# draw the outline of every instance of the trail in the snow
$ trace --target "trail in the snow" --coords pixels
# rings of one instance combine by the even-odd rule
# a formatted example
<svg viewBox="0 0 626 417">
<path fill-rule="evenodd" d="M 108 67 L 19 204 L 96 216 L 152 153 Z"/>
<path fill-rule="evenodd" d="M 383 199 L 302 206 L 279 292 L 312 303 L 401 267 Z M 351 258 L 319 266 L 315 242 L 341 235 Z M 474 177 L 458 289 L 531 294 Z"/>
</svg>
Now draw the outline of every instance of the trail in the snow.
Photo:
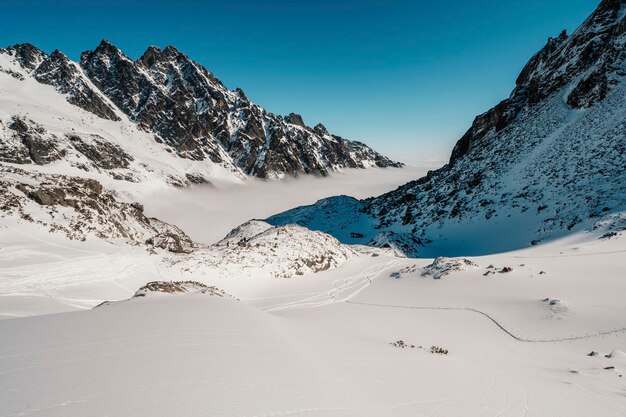
<svg viewBox="0 0 626 417">
<path fill-rule="evenodd" d="M 528 339 L 515 334 L 487 313 L 473 308 L 465 307 L 436 307 L 395 305 L 361 302 L 345 300 L 347 303 L 366 306 L 390 308 L 421 310 L 436 310 L 459 311 L 467 311 L 479 314 L 487 318 L 501 330 L 512 338 L 520 342 L 537 343 L 563 342 L 568 341 L 581 340 L 613 334 L 626 332 L 626 327 L 610 330 L 598 332 L 586 335 L 549 339 Z"/>
<path fill-rule="evenodd" d="M 332 282 L 330 289 L 314 293 L 310 296 L 299 300 L 278 304 L 263 308 L 264 311 L 269 312 L 291 309 L 320 307 L 334 303 L 347 301 L 362 291 L 372 283 L 374 279 L 384 271 L 394 267 L 401 263 L 401 261 L 391 261 L 381 265 L 373 265 L 357 275 L 338 279 Z"/>
<path fill-rule="evenodd" d="M 614 250 L 616 251 L 595 252 L 591 253 L 569 254 L 546 255 L 544 256 L 513 256 L 513 258 L 520 259 L 546 259 L 551 258 L 574 257 L 579 257 L 590 256 L 605 255 L 622 253 L 626 253 L 626 250 Z"/>
</svg>

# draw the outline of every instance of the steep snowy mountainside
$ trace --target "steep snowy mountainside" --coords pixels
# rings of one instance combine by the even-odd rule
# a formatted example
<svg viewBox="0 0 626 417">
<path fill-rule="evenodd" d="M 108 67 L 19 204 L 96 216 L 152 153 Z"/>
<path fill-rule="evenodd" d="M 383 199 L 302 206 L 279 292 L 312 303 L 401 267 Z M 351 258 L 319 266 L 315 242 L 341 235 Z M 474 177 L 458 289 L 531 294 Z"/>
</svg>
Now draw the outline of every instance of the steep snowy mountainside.
<svg viewBox="0 0 626 417">
<path fill-rule="evenodd" d="M 172 46 L 162 49 L 152 46 L 134 63 L 110 42 L 104 41 L 95 50 L 82 53 L 80 63 L 88 77 L 125 113 L 140 125 L 155 132 L 158 138 L 171 146 L 184 158 L 219 162 L 230 157 L 246 174 L 266 178 L 289 174 L 305 173 L 324 174 L 335 169 L 374 166 L 400 166 L 357 142 L 351 142 L 329 134 L 322 125 L 313 130 L 305 126 L 301 118 L 293 114 L 284 118 L 269 113 L 259 106 L 250 102 L 241 89 L 229 91 L 215 76 Z"/>
<path fill-rule="evenodd" d="M 59 93 L 67 95 L 67 101 L 102 118 L 116 121 L 120 120 L 113 107 L 95 90 L 90 82 L 84 77 L 80 68 L 62 53 L 58 50 L 54 50 L 50 56 L 46 56 L 41 63 L 32 73 L 35 79 L 41 83 L 51 85 L 55 87 Z"/>
<path fill-rule="evenodd" d="M 237 167 L 203 161 L 193 161 L 180 158 L 167 146 L 156 142 L 152 134 L 141 130 L 100 93 L 77 65 L 55 51 L 49 58 L 33 47 L 19 46 L 0 53 L 0 122 L 0 162 L 20 164 L 23 169 L 35 172 L 79 176 L 97 179 L 107 188 L 116 190 L 158 188 L 165 185 L 184 186 L 213 179 L 240 182 L 246 177 Z M 98 117 L 107 114 L 112 117 Z M 54 68 L 53 61 L 59 65 Z"/>
<path fill-rule="evenodd" d="M 464 155 L 477 143 L 492 131 L 498 132 L 513 123 L 526 107 L 538 104 L 560 90 L 566 89 L 564 100 L 571 108 L 578 109 L 588 108 L 603 100 L 614 85 L 619 84 L 625 74 L 623 62 L 626 25 L 624 21 L 624 2 L 620 0 L 603 0 L 591 16 L 569 37 L 564 30 L 558 37 L 550 38 L 545 46 L 529 60 L 516 80 L 516 86 L 510 97 L 476 118 L 472 126 L 456 145 L 450 160 L 451 164 Z"/>
<path fill-rule="evenodd" d="M 317 207 L 299 208 L 266 220 L 272 224 L 295 223 L 330 233 L 344 241 L 404 247 L 407 254 L 413 256 L 462 255 L 498 252 L 539 243 L 576 229 L 590 230 L 597 222 L 626 210 L 626 50 L 626 3 L 622 0 L 604 0 L 590 17 L 569 37 L 563 33 L 557 38 L 551 38 L 543 49 L 531 59 L 520 75 L 511 97 L 477 118 L 468 132 L 455 146 L 449 164 L 380 197 L 351 203 L 351 209 L 339 216 L 328 216 L 329 211 L 345 212 L 343 197 L 337 197 L 318 203 Z M 360 239 L 346 240 L 346 231 L 362 235 Z"/>
<path fill-rule="evenodd" d="M 20 44 L 0 49 L 0 91 L 19 107 L 42 95 L 33 93 L 33 81 L 52 87 L 61 98 L 73 105 L 67 116 L 83 119 L 82 130 L 90 127 L 81 109 L 97 117 L 94 124 L 103 125 L 107 120 L 120 123 L 107 124 L 124 130 L 126 135 L 146 137 L 155 143 L 148 147 L 168 153 L 180 160 L 176 165 L 190 166 L 195 162 L 200 171 L 225 171 L 236 177 L 247 175 L 264 178 L 273 178 L 304 173 L 322 175 L 345 168 L 392 167 L 403 166 L 377 153 L 362 143 L 348 140 L 329 134 L 324 126 L 307 127 L 300 116 L 294 114 L 284 117 L 274 115 L 248 100 L 242 90 L 229 91 L 215 76 L 172 46 L 162 49 L 152 46 L 135 62 L 109 42 L 103 40 L 95 50 L 82 52 L 80 63 L 74 63 L 57 49 L 49 55 L 29 44 Z M 48 100 L 44 100 L 33 114 L 40 115 L 57 111 L 49 107 Z M 22 110 L 3 106 L 4 117 L 24 116 Z M 207 182 L 212 178 L 193 174 L 184 182 Z M 54 95 L 49 89 L 46 99 Z M 66 128 L 65 135 L 74 133 Z"/>
</svg>

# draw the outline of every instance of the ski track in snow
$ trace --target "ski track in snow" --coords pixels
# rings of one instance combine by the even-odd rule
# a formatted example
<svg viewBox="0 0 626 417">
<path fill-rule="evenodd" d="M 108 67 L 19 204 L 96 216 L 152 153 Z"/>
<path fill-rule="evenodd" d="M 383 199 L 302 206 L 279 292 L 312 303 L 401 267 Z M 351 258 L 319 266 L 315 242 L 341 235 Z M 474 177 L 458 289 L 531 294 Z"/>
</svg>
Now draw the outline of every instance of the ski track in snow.
<svg viewBox="0 0 626 417">
<path fill-rule="evenodd" d="M 330 290 L 272 297 L 258 299 L 280 298 L 301 295 L 309 296 L 299 300 L 282 303 L 262 308 L 266 312 L 271 312 L 294 309 L 323 307 L 333 303 L 344 302 L 355 305 L 389 308 L 436 311 L 460 311 L 469 312 L 481 315 L 493 323 L 496 327 L 516 341 L 528 343 L 554 343 L 584 340 L 626 332 L 626 326 L 619 328 L 594 332 L 589 334 L 557 338 L 535 339 L 526 338 L 515 333 L 502 323 L 488 313 L 472 307 L 448 307 L 426 306 L 413 306 L 389 304 L 373 303 L 355 301 L 351 300 L 368 287 L 378 277 L 385 271 L 393 268 L 403 262 L 399 260 L 387 262 L 381 265 L 373 265 L 357 275 L 332 281 Z M 572 254 L 563 254 L 543 256 L 514 256 L 511 258 L 520 259 L 573 257 L 606 255 L 626 252 L 626 250 L 615 250 L 590 253 Z M 348 293 L 343 298 L 339 297 L 344 293 Z"/>
<path fill-rule="evenodd" d="M 282 303 L 262 308 L 263 311 L 270 312 L 292 309 L 322 307 L 334 303 L 348 301 L 362 291 L 371 284 L 376 277 L 380 276 L 382 272 L 401 264 L 401 261 L 390 261 L 384 264 L 371 266 L 355 276 L 337 279 L 332 282 L 330 289 L 318 292 L 313 295 L 300 300 Z"/>
<path fill-rule="evenodd" d="M 479 314 L 487 318 L 501 330 L 512 338 L 521 342 L 538 343 L 562 342 L 580 340 L 586 340 L 590 338 L 599 337 L 613 334 L 626 332 L 626 327 L 610 330 L 598 332 L 586 335 L 551 339 L 529 339 L 516 335 L 493 317 L 487 313 L 474 308 L 464 307 L 440 307 L 418 306 L 410 306 L 386 304 L 370 303 L 347 300 L 344 301 L 350 304 L 376 307 L 421 310 L 429 310 L 434 311 L 438 310 L 455 311 L 466 311 Z"/>
</svg>

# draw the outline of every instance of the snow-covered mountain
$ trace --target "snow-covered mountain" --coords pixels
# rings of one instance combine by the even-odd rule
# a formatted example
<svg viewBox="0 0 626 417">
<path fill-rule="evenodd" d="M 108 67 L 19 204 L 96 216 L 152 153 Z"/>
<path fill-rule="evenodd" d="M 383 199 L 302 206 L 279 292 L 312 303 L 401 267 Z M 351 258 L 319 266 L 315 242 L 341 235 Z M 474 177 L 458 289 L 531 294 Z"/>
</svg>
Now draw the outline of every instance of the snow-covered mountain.
<svg viewBox="0 0 626 417">
<path fill-rule="evenodd" d="M 343 168 L 400 166 L 359 143 L 347 141 L 329 134 L 323 126 L 306 127 L 299 116 L 292 114 L 285 118 L 273 115 L 247 100 L 241 91 L 230 92 L 208 71 L 171 47 L 161 50 L 153 46 L 138 60 L 134 62 L 105 40 L 96 50 L 83 54 L 79 65 L 58 51 L 48 55 L 31 45 L 23 44 L 0 50 L 0 230 L 4 248 L 26 236 L 27 246 L 39 241 L 73 241 L 79 245 L 113 247 L 122 252 L 137 251 L 157 265 L 195 271 L 198 279 L 235 274 L 242 276 L 290 277 L 332 269 L 360 254 L 327 235 L 296 226 L 274 226 L 260 222 L 253 222 L 238 228 L 216 245 L 206 245 L 195 242 L 176 226 L 146 215 L 137 200 L 149 193 L 172 191 L 170 185 L 180 187 L 211 182 L 242 182 L 248 175 L 267 178 L 299 173 L 324 174 Z"/>
<path fill-rule="evenodd" d="M 208 70 L 171 46 L 162 49 L 152 46 L 135 62 L 109 42 L 103 40 L 95 50 L 83 52 L 79 63 L 73 62 L 57 49 L 49 55 L 29 44 L 19 44 L 0 50 L 0 120 L 2 124 L 0 160 L 13 163 L 48 164 L 49 160 L 32 155 L 32 142 L 23 135 L 15 139 L 16 134 L 10 128 L 16 118 L 38 126 L 40 136 L 49 133 L 46 146 L 57 151 L 54 160 L 61 160 L 87 171 L 119 169 L 115 175 L 120 179 L 139 182 L 159 170 L 168 171 L 159 177 L 175 185 L 208 182 L 222 172 L 229 176 L 243 178 L 247 175 L 264 178 L 272 178 L 303 173 L 321 175 L 344 168 L 397 167 L 402 165 L 379 154 L 360 142 L 350 141 L 330 134 L 321 123 L 312 128 L 306 126 L 299 115 L 278 116 L 249 101 L 241 89 L 230 91 Z M 103 152 L 114 153 L 128 160 L 138 159 L 137 163 L 112 166 L 98 166 L 97 155 Z M 165 160 L 165 164 L 158 164 L 143 157 L 147 154 L 158 160 Z M 91 145 L 102 149 L 84 151 Z M 73 155 L 77 152 L 82 155 L 79 162 Z"/>
<path fill-rule="evenodd" d="M 343 197 L 336 197 L 272 217 L 267 221 L 273 224 L 295 223 L 330 233 L 344 242 L 396 247 L 413 256 L 476 254 L 523 247 L 553 238 L 574 229 L 587 230 L 617 222 L 624 222 L 618 214 L 626 208 L 626 3 L 622 0 L 603 0 L 590 17 L 569 37 L 564 31 L 558 37 L 549 39 L 545 47 L 532 57 L 521 73 L 510 97 L 476 118 L 470 129 L 457 143 L 447 165 L 380 197 L 360 201 Z"/>
</svg>

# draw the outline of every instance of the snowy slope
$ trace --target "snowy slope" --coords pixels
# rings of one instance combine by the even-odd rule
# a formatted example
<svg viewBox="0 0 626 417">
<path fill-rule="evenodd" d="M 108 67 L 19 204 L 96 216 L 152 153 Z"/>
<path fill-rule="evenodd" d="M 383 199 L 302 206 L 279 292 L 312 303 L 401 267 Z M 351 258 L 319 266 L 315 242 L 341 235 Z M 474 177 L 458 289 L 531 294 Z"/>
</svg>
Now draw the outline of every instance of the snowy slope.
<svg viewBox="0 0 626 417">
<path fill-rule="evenodd" d="M 31 171 L 74 175 L 98 179 L 111 189 L 119 190 L 150 187 L 159 188 L 168 185 L 185 186 L 201 178 L 241 181 L 246 177 L 236 168 L 204 161 L 193 161 L 180 158 L 168 151 L 168 146 L 155 142 L 153 135 L 140 129 L 120 112 L 116 111 L 117 120 L 107 120 L 68 102 L 71 95 L 59 93 L 54 86 L 41 83 L 10 54 L 0 52 L 0 65 L 5 72 L 0 71 L 0 159 L 5 163 L 21 164 L 22 168 Z M 83 84 L 92 84 L 81 72 L 76 75 Z M 96 92 L 103 102 L 113 106 L 106 98 Z M 46 159 L 38 158 L 40 153 L 52 155 Z"/>
<path fill-rule="evenodd" d="M 565 33 L 550 39 L 544 49 L 534 56 L 521 73 L 511 97 L 477 118 L 468 133 L 456 144 L 449 164 L 382 196 L 362 201 L 352 201 L 347 211 L 344 197 L 331 198 L 312 207 L 299 208 L 268 219 L 273 224 L 295 223 L 330 233 L 344 242 L 397 246 L 410 256 L 427 256 L 489 253 L 525 247 L 565 235 L 574 230 L 591 230 L 598 221 L 603 222 L 626 210 L 626 66 L 624 48 L 626 40 L 626 3 L 616 0 L 604 0 L 589 18 L 569 38 Z M 352 231 L 364 236 L 358 239 L 349 238 Z M 329 216 L 329 212 L 342 213 L 338 216 Z"/>
<path fill-rule="evenodd" d="M 135 203 L 121 203 L 94 181 L 67 177 L 43 178 L 57 182 L 53 188 L 49 182 L 25 184 L 12 182 L 13 178 L 19 179 L 20 172 L 3 172 L 10 180 L 3 180 L 0 202 L 4 210 L 0 218 L 0 317 L 25 316 L 92 307 L 105 301 L 115 301 L 127 298 L 140 286 L 152 281 L 190 280 L 217 286 L 231 293 L 235 290 L 263 285 L 272 280 L 282 281 L 286 278 L 301 279 L 340 267 L 348 261 L 370 256 L 371 250 L 347 247 L 328 235 L 297 226 L 274 227 L 266 223 L 254 221 L 238 228 L 217 244 L 207 245 L 195 243 L 177 227 L 145 216 L 142 207 Z M 88 193 L 81 190 L 92 186 Z"/>
<path fill-rule="evenodd" d="M 397 259 L 382 256 L 356 259 L 312 279 L 265 280 L 266 285 L 233 287 L 229 292 L 242 301 L 189 292 L 135 298 L 85 311 L 0 321 L 0 414 L 7 416 L 97 416 L 120 413 L 127 416 L 212 415 L 248 416 L 269 415 L 373 416 L 468 415 L 478 417 L 500 415 L 543 417 L 549 415 L 622 417 L 626 411 L 626 358 L 626 312 L 623 305 L 624 281 L 620 279 L 625 240 L 596 241 L 578 233 L 567 240 L 516 252 L 468 259 L 476 266 L 455 270 L 437 280 L 421 273 L 433 260 Z M 502 271 L 507 266 L 513 271 L 484 275 L 487 270 Z M 393 272 L 409 270 L 396 279 Z M 215 286 L 229 281 L 215 279 Z"/>
</svg>

